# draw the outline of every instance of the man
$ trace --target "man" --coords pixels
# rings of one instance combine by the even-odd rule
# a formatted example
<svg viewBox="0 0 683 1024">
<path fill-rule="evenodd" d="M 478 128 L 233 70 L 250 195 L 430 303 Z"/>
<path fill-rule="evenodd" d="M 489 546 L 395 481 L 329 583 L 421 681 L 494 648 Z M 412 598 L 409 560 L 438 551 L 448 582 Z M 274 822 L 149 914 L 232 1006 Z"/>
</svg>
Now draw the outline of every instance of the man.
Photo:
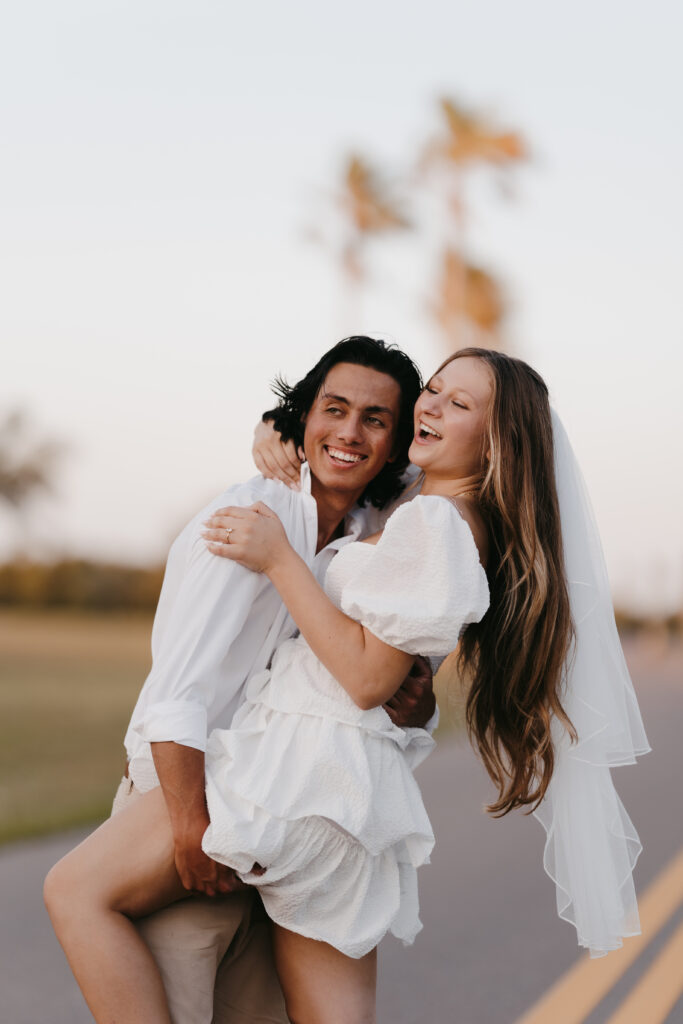
<svg viewBox="0 0 683 1024">
<path fill-rule="evenodd" d="M 195 901 L 184 901 L 149 917 L 139 925 L 160 966 L 174 1019 L 179 1024 L 234 1024 L 260 1021 L 287 1022 L 270 952 L 268 924 L 252 891 L 236 892 L 242 886 L 230 869 L 207 858 L 200 845 L 208 820 L 204 791 L 204 749 L 212 728 L 227 728 L 242 699 L 247 677 L 267 666 L 277 645 L 297 630 L 269 579 L 209 553 L 202 535 L 203 519 L 220 504 L 243 505 L 263 501 L 279 514 L 292 544 L 320 580 L 338 548 L 381 528 L 381 509 L 399 495 L 413 429 L 412 409 L 420 390 L 419 373 L 404 352 L 360 335 L 340 342 L 294 388 L 281 387 L 281 404 L 274 414 L 276 425 L 303 445 L 306 458 L 298 492 L 261 476 L 225 492 L 186 527 L 171 548 L 152 636 L 153 666 L 142 690 L 125 739 L 130 766 L 116 797 L 114 811 L 155 785 L 162 786 L 173 829 L 176 868 L 187 891 L 203 895 Z M 388 711 L 400 725 L 425 725 L 435 707 L 429 679 L 409 678 Z M 218 971 L 214 1005 L 213 982 Z"/>
</svg>

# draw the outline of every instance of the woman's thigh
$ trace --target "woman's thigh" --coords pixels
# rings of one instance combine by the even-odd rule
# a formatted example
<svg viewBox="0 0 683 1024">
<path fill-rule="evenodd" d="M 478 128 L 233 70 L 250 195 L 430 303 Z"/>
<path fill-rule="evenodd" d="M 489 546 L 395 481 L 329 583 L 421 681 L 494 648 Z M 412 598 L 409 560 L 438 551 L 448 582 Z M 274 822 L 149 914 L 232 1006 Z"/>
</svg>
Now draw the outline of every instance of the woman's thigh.
<svg viewBox="0 0 683 1024">
<path fill-rule="evenodd" d="M 53 886 L 65 887 L 78 894 L 79 901 L 91 901 L 134 917 L 145 915 L 186 895 L 175 868 L 173 835 L 162 791 L 158 787 L 145 794 L 105 822 L 55 866 L 51 873 Z"/>
<path fill-rule="evenodd" d="M 293 1024 L 375 1024 L 377 957 L 376 949 L 359 959 L 350 958 L 326 943 L 306 938 L 274 924 L 274 946 L 277 969 L 285 996 L 288 1015 Z"/>
</svg>

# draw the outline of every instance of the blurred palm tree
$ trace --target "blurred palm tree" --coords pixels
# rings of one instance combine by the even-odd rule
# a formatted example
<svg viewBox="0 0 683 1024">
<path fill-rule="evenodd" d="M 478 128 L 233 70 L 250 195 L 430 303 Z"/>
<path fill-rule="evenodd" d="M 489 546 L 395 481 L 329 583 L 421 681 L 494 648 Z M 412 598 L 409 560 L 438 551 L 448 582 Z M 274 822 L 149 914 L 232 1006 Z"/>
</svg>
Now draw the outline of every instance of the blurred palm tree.
<svg viewBox="0 0 683 1024">
<path fill-rule="evenodd" d="M 0 498 L 16 509 L 20 509 L 36 491 L 51 489 L 57 457 L 62 453 L 62 446 L 56 442 L 47 440 L 34 440 L 30 422 L 24 413 L 16 410 L 5 415 L 4 419 L 0 420 Z"/>
<path fill-rule="evenodd" d="M 466 345 L 477 345 L 486 347 L 501 346 L 498 331 L 503 319 L 505 308 L 501 286 L 489 272 L 468 262 L 454 249 L 447 247 L 441 257 L 440 275 L 437 281 L 434 298 L 428 303 L 430 311 L 440 328 L 450 351 Z"/>
<path fill-rule="evenodd" d="M 341 180 L 332 195 L 332 207 L 336 215 L 331 237 L 316 229 L 306 232 L 309 239 L 328 245 L 335 252 L 343 282 L 343 321 L 346 328 L 359 331 L 361 291 L 368 280 L 367 250 L 370 240 L 393 231 L 410 229 L 411 224 L 383 176 L 374 168 L 366 158 L 356 153 L 349 156 L 342 168 Z"/>
<path fill-rule="evenodd" d="M 342 187 L 338 200 L 347 224 L 347 234 L 342 251 L 342 262 L 345 272 L 356 280 L 363 280 L 366 273 L 362 258 L 364 245 L 372 236 L 394 230 L 408 228 L 410 223 L 396 202 L 389 194 L 386 184 L 365 159 L 353 154 L 348 160 L 343 174 Z"/>
<path fill-rule="evenodd" d="M 452 99 L 444 98 L 440 102 L 445 130 L 427 144 L 419 161 L 422 174 L 435 177 L 444 188 L 446 209 L 444 245 L 435 298 L 430 304 L 430 308 L 447 340 L 449 349 L 471 343 L 484 344 L 501 343 L 496 336 L 504 311 L 501 289 L 491 274 L 471 264 L 467 259 L 465 233 L 466 223 L 464 189 L 467 171 L 483 167 L 494 168 L 498 173 L 498 183 L 505 195 L 509 195 L 509 170 L 513 165 L 526 157 L 526 148 L 519 133 L 511 131 L 501 131 L 486 118 L 465 108 Z"/>
</svg>

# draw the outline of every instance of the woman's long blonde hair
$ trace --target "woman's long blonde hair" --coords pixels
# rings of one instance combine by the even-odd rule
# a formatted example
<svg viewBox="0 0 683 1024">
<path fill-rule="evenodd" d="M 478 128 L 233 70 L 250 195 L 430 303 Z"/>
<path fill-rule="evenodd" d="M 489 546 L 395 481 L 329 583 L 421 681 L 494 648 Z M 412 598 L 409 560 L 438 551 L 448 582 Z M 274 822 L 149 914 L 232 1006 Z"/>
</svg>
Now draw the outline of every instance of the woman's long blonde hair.
<svg viewBox="0 0 683 1024">
<path fill-rule="evenodd" d="M 458 649 L 458 663 L 469 684 L 466 706 L 466 726 L 498 791 L 498 799 L 486 809 L 498 818 L 517 807 L 528 806 L 531 812 L 544 796 L 554 768 L 554 753 L 550 728 L 553 715 L 561 720 L 575 739 L 575 732 L 561 704 L 563 667 L 573 641 L 573 627 L 564 568 L 561 526 L 555 481 L 552 427 L 547 387 L 539 374 L 524 362 L 495 351 L 472 347 L 459 350 L 438 369 L 465 355 L 483 360 L 491 371 L 494 384 L 482 454 L 485 471 L 478 499 L 490 533 L 490 552 L 487 570 L 492 604 L 482 620 L 466 629 Z"/>
</svg>

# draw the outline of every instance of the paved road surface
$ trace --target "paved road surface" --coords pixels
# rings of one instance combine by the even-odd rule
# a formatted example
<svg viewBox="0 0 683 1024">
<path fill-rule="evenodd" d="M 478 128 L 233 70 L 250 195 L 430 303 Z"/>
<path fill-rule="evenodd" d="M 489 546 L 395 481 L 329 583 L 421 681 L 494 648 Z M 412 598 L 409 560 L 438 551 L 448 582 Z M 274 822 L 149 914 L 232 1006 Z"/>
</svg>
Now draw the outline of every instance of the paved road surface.
<svg viewBox="0 0 683 1024">
<path fill-rule="evenodd" d="M 424 929 L 411 950 L 390 939 L 383 944 L 380 957 L 379 1021 L 383 1024 L 513 1024 L 578 958 L 574 929 L 556 918 L 553 886 L 542 870 L 543 832 L 539 824 L 518 814 L 502 821 L 489 820 L 481 811 L 491 792 L 486 776 L 467 745 L 444 742 L 419 772 L 437 837 L 433 863 L 422 870 L 421 900 Z M 76 833 L 37 842 L 15 844 L 0 850 L 0 1024 L 85 1024 L 91 1020 L 72 980 L 42 908 L 41 880 L 50 864 L 77 839 Z M 628 652 L 649 736 L 655 750 L 636 768 L 621 768 L 615 774 L 618 789 L 646 845 L 636 871 L 637 888 L 641 894 L 683 845 L 680 794 L 682 759 L 680 734 L 683 721 L 682 659 L 639 650 Z M 597 1009 L 584 1019 L 587 1024 L 606 1024 L 644 970 L 683 919 L 682 905 Z M 666 1019 L 668 1024 L 683 1023 L 683 1000 L 679 998 Z M 658 1020 L 636 1019 L 633 1024 L 660 1024 Z"/>
</svg>

